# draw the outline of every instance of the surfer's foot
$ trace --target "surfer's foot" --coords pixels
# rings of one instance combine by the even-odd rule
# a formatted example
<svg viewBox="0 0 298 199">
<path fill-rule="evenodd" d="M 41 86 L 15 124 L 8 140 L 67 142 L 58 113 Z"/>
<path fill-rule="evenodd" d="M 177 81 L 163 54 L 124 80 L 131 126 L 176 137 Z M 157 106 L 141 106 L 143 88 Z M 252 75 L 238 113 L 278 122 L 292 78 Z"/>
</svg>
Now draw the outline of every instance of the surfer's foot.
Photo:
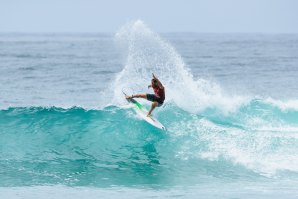
<svg viewBox="0 0 298 199">
<path fill-rule="evenodd" d="M 132 96 L 126 96 L 126 99 L 132 99 L 134 97 Z"/>
<path fill-rule="evenodd" d="M 151 117 L 152 115 L 148 113 L 147 116 L 147 117 Z"/>
</svg>

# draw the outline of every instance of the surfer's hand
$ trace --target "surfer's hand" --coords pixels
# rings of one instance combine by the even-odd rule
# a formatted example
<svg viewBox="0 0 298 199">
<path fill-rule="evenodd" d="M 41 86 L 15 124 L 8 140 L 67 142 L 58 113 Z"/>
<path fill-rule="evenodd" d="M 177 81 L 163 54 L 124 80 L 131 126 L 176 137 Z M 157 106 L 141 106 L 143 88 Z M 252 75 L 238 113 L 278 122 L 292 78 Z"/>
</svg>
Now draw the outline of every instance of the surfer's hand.
<svg viewBox="0 0 298 199">
<path fill-rule="evenodd" d="M 152 85 L 148 85 L 148 90 L 151 86 Z"/>
</svg>

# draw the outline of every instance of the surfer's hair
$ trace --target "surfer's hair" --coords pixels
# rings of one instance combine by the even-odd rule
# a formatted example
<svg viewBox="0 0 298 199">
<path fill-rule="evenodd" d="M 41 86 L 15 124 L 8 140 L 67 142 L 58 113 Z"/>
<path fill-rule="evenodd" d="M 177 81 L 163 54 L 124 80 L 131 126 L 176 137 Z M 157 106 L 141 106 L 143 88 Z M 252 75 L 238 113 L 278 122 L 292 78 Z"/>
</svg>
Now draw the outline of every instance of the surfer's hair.
<svg viewBox="0 0 298 199">
<path fill-rule="evenodd" d="M 158 83 L 156 79 L 153 79 L 151 80 L 152 84 L 153 87 L 157 87 L 158 86 L 157 82 Z"/>
</svg>

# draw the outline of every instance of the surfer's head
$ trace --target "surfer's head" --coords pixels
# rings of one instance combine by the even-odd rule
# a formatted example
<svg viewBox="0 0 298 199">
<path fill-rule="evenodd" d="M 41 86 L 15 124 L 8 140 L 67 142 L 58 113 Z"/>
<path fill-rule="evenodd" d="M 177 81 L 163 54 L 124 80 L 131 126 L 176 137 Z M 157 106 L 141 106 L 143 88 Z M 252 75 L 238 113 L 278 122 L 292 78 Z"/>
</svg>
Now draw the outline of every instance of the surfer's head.
<svg viewBox="0 0 298 199">
<path fill-rule="evenodd" d="M 158 86 L 157 80 L 156 79 L 152 79 L 151 82 L 151 84 L 153 88 L 157 88 Z"/>
</svg>

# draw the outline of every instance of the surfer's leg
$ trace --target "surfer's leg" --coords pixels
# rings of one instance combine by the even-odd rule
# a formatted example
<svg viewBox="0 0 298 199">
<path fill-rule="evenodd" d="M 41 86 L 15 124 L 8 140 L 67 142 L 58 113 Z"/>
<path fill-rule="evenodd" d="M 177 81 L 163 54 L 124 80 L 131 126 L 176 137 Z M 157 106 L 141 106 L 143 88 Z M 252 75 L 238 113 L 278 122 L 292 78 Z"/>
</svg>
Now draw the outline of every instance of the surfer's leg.
<svg viewBox="0 0 298 199">
<path fill-rule="evenodd" d="M 137 95 L 132 95 L 132 98 L 143 98 L 147 99 L 147 95 L 145 94 L 135 94 Z"/>
<path fill-rule="evenodd" d="M 158 106 L 158 102 L 153 102 L 150 110 L 147 115 L 148 116 L 150 116 L 152 112 L 155 108 L 156 107 Z"/>
<path fill-rule="evenodd" d="M 147 98 L 146 94 L 135 94 L 137 95 L 127 96 L 126 97 L 127 99 L 138 98 L 143 98 L 147 99 Z"/>
</svg>

